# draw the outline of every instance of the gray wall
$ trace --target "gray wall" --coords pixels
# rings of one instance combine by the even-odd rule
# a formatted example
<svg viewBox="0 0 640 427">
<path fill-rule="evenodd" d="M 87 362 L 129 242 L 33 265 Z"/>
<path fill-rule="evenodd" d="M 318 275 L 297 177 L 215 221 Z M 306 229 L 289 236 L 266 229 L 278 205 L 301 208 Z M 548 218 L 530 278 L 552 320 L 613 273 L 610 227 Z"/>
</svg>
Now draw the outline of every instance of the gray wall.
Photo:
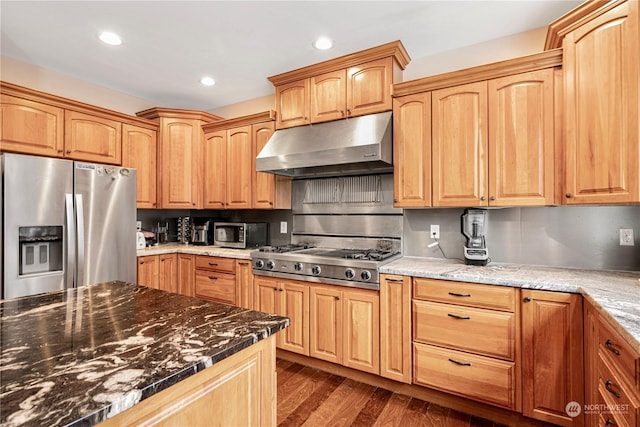
<svg viewBox="0 0 640 427">
<path fill-rule="evenodd" d="M 593 269 L 608 269 L 640 271 L 640 206 L 585 206 L 563 207 L 538 207 L 489 209 L 487 216 L 488 220 L 486 241 L 492 261 L 526 264 Z M 440 244 L 447 258 L 463 258 L 464 238 L 460 231 L 460 217 L 465 209 L 405 209 L 403 227 L 403 254 L 409 256 L 443 257 L 438 247 L 428 248 L 428 244 L 434 242 L 430 237 L 430 224 L 440 224 Z M 619 246 L 619 228 L 634 228 L 635 246 Z"/>
</svg>

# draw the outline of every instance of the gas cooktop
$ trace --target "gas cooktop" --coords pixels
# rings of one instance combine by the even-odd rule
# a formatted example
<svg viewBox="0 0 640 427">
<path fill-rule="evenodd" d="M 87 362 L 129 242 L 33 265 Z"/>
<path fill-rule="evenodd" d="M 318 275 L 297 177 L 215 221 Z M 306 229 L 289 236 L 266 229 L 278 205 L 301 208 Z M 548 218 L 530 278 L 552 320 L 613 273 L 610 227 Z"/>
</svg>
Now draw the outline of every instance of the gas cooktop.
<svg viewBox="0 0 640 427">
<path fill-rule="evenodd" d="M 302 245 L 287 245 L 264 247 L 252 252 L 253 274 L 294 279 L 379 290 L 379 266 L 399 257 L 399 252 L 374 249 L 351 249 L 319 248 Z"/>
</svg>

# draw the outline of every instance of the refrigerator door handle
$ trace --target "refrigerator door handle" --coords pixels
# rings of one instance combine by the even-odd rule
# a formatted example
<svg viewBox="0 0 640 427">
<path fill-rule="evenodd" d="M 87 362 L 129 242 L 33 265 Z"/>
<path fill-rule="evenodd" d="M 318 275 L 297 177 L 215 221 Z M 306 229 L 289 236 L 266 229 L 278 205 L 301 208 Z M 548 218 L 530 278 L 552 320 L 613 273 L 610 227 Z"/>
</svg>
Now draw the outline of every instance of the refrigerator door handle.
<svg viewBox="0 0 640 427">
<path fill-rule="evenodd" d="M 73 203 L 73 198 L 71 193 L 65 193 L 65 207 L 66 229 L 66 238 L 67 244 L 66 259 L 65 280 L 64 278 L 66 288 L 74 288 L 74 278 L 75 274 L 73 270 L 74 265 L 76 245 L 75 238 L 75 227 Z"/>
<path fill-rule="evenodd" d="M 85 285 L 84 281 L 85 275 L 85 248 L 84 233 L 85 229 L 84 224 L 84 214 L 83 199 L 81 194 L 75 194 L 76 202 L 77 230 L 77 262 L 76 266 L 77 272 L 76 288 Z"/>
</svg>

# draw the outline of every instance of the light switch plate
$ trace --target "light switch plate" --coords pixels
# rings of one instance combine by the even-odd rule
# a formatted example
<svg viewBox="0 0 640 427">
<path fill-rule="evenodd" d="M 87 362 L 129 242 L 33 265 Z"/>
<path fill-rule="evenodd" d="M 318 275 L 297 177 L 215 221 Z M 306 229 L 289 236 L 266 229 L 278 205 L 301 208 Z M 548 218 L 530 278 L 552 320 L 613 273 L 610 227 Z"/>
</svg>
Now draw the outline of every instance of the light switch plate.
<svg viewBox="0 0 640 427">
<path fill-rule="evenodd" d="M 136 221 L 136 231 L 141 231 L 142 223 L 142 221 Z"/>
</svg>

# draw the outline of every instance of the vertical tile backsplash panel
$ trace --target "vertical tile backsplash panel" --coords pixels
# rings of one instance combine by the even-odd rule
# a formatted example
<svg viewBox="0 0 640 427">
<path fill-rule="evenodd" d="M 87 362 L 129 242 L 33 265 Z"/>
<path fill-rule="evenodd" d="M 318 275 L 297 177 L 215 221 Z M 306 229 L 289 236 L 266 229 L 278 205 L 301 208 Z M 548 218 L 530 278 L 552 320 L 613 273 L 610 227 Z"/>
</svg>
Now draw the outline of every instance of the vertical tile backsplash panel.
<svg viewBox="0 0 640 427">
<path fill-rule="evenodd" d="M 488 219 L 486 241 L 492 261 L 538 265 L 592 269 L 608 269 L 640 271 L 640 206 L 563 206 L 492 209 L 488 210 Z M 440 245 L 448 258 L 463 258 L 464 238 L 460 231 L 460 217 L 465 209 L 405 209 L 403 228 L 403 254 L 409 256 L 443 257 L 438 248 L 427 248 L 428 244 L 433 242 L 429 235 L 430 224 L 440 224 Z M 619 228 L 630 228 L 634 230 L 635 246 L 619 246 Z"/>
</svg>

